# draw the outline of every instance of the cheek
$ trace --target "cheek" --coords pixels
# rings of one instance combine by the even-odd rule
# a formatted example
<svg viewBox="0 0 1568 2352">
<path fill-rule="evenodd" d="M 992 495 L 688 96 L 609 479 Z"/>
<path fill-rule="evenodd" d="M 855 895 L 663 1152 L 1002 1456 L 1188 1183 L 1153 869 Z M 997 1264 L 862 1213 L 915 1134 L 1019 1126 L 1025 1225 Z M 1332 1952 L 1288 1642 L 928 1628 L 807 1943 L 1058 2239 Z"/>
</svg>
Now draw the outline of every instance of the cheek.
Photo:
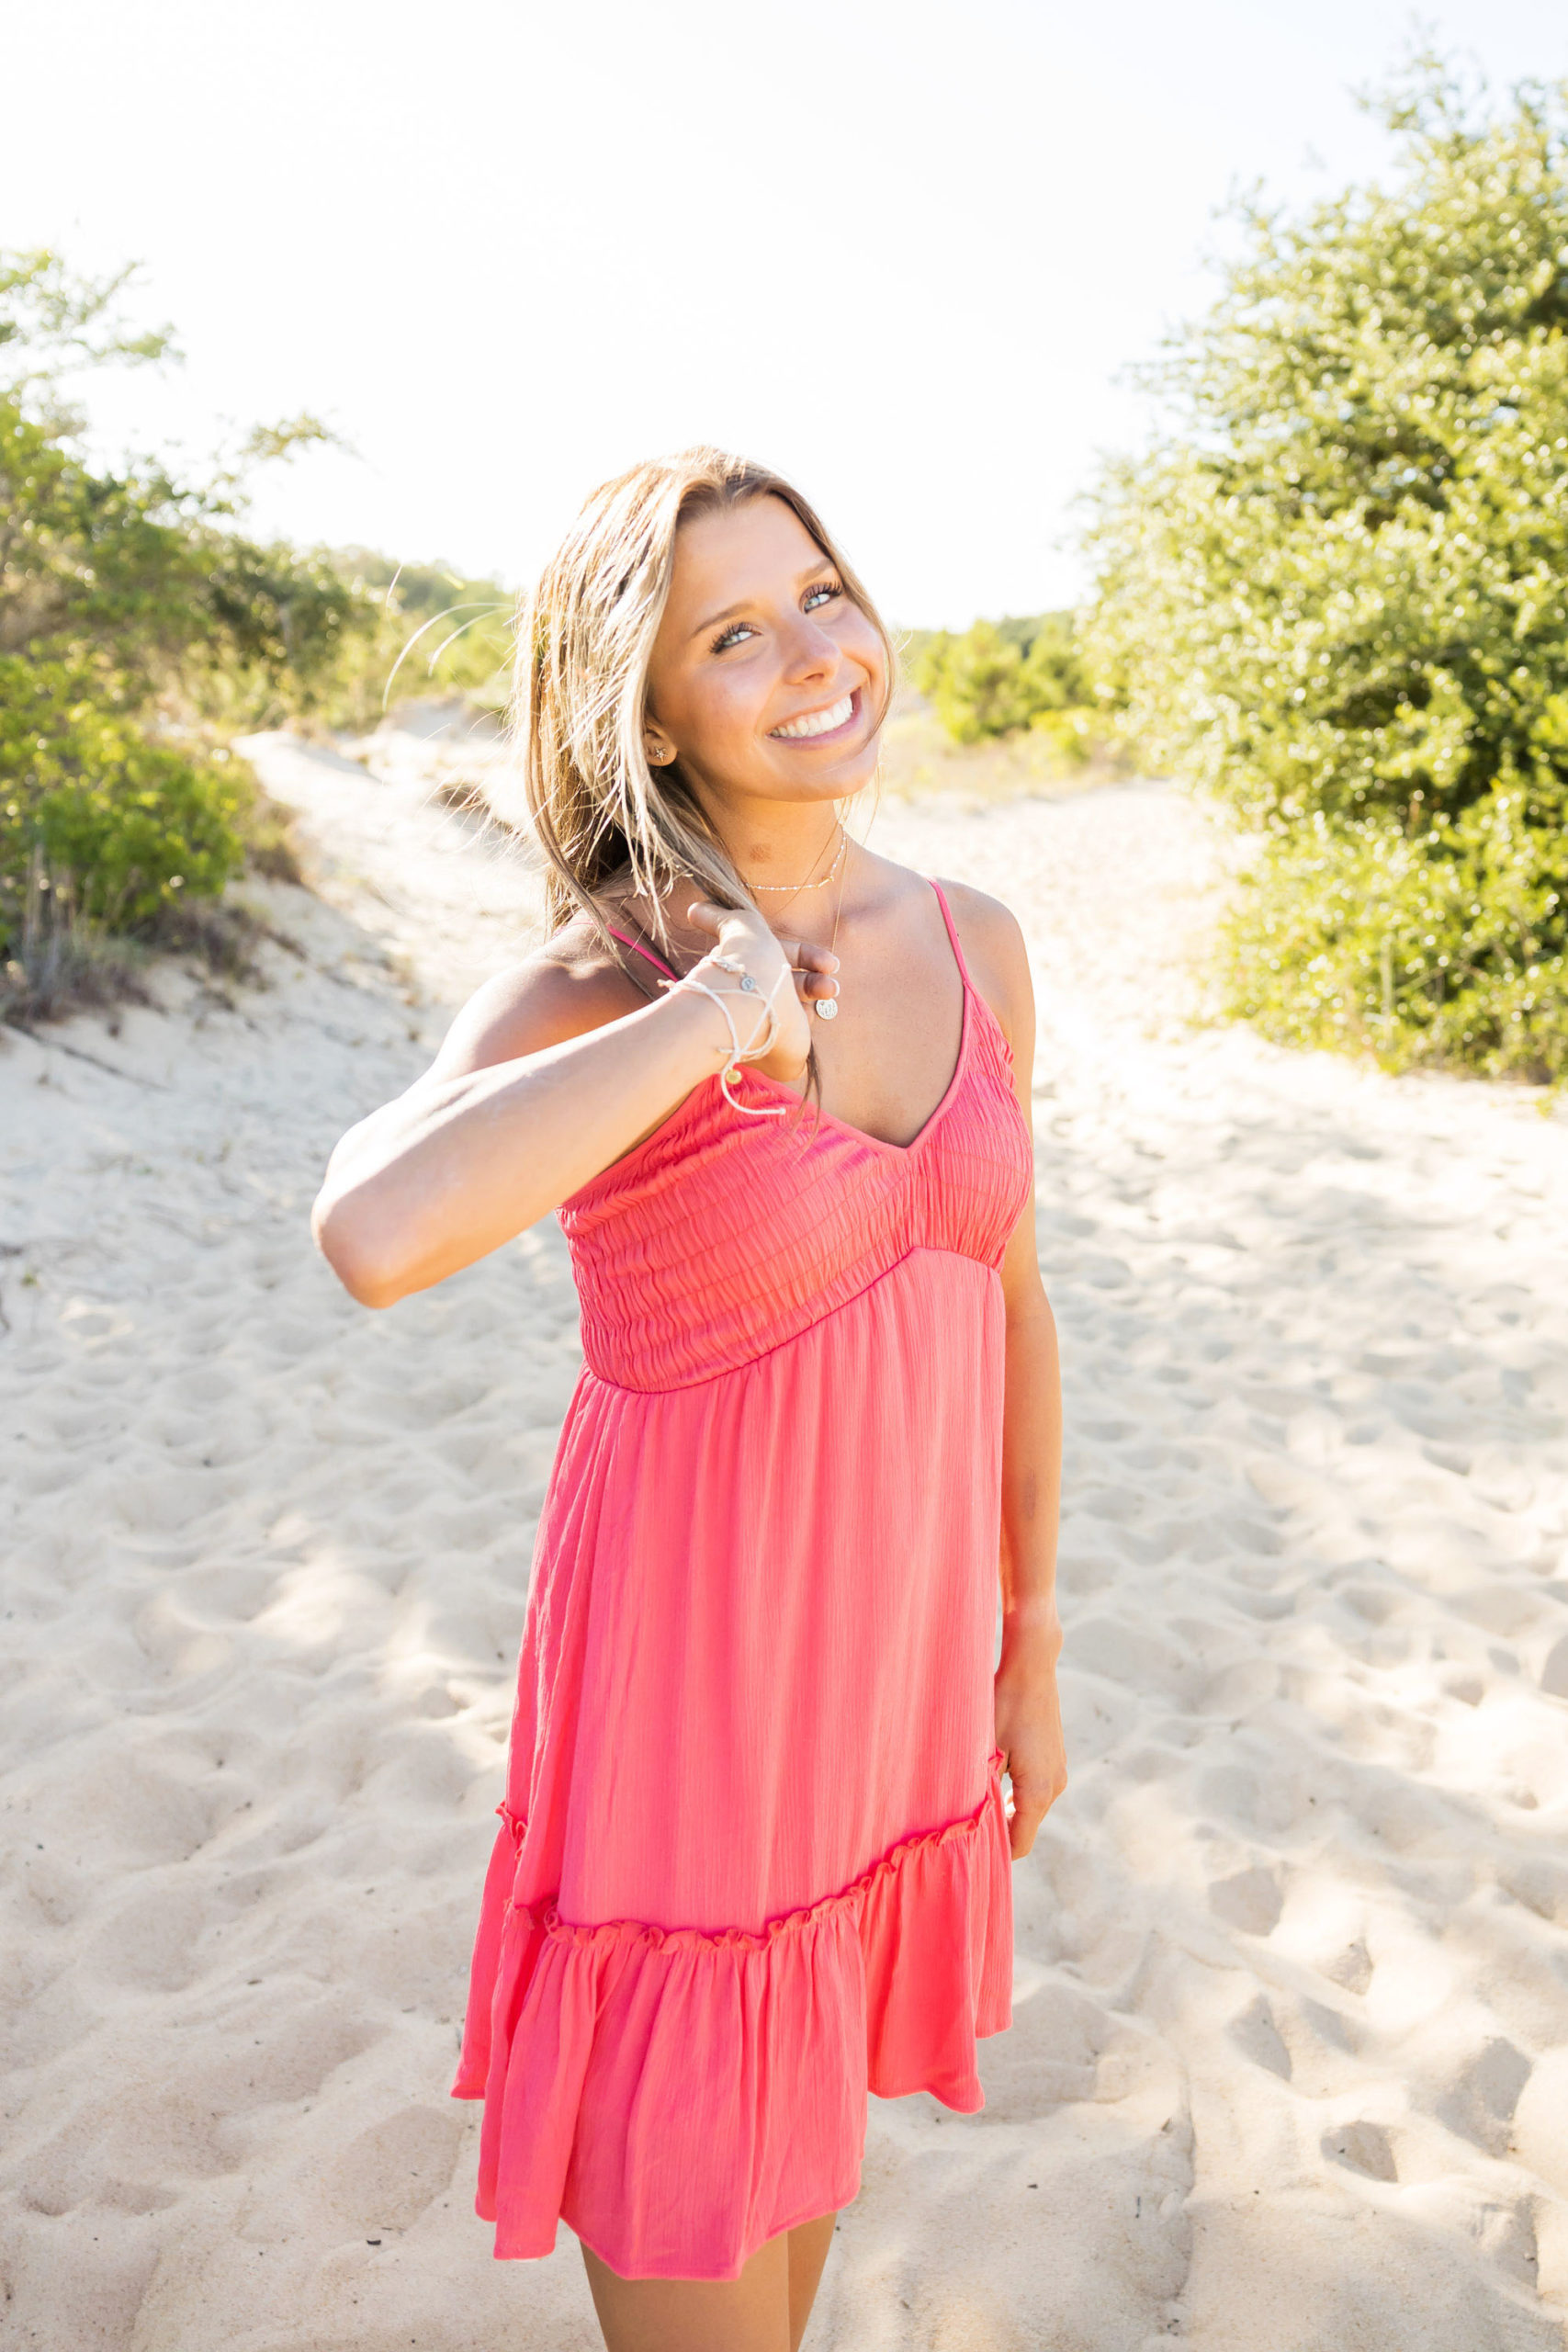
<svg viewBox="0 0 1568 2352">
<path fill-rule="evenodd" d="M 880 684 L 886 680 L 886 658 L 882 642 L 874 627 L 856 610 L 840 640 L 847 655 L 863 665 L 873 678 Z"/>
<path fill-rule="evenodd" d="M 768 689 L 765 680 L 750 676 L 744 668 L 715 671 L 694 685 L 685 698 L 685 735 L 694 747 L 700 743 L 720 745 L 754 735 L 759 713 L 764 705 Z"/>
</svg>

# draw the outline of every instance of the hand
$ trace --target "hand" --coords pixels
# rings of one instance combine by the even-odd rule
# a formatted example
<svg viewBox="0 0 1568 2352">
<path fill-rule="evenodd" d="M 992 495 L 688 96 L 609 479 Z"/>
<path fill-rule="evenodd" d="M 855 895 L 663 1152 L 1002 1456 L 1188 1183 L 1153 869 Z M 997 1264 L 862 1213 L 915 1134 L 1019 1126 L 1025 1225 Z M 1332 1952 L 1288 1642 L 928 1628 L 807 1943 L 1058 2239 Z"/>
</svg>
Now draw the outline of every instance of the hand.
<svg viewBox="0 0 1568 2352">
<path fill-rule="evenodd" d="M 817 997 L 837 996 L 839 959 L 828 950 L 793 937 L 776 935 L 756 910 L 730 910 L 700 899 L 687 906 L 686 918 L 694 929 L 716 937 L 717 953 L 739 962 L 755 985 L 757 995 L 740 991 L 739 977 L 714 968 L 706 956 L 695 968 L 697 975 L 714 988 L 738 991 L 731 1008 L 743 1045 L 749 1034 L 766 1035 L 763 1002 L 771 1000 L 775 1023 L 773 1047 L 753 1065 L 768 1076 L 792 1082 L 805 1071 L 810 1046 L 809 1004 Z"/>
<path fill-rule="evenodd" d="M 1029 1854 L 1043 1816 L 1067 1784 L 1067 1777 L 1056 1675 L 1056 1652 L 1060 1642 L 1021 1639 L 1010 1645 L 1004 1631 L 1003 1658 L 995 1679 L 995 1741 L 1013 1789 L 1009 1838 L 1013 1860 Z"/>
</svg>

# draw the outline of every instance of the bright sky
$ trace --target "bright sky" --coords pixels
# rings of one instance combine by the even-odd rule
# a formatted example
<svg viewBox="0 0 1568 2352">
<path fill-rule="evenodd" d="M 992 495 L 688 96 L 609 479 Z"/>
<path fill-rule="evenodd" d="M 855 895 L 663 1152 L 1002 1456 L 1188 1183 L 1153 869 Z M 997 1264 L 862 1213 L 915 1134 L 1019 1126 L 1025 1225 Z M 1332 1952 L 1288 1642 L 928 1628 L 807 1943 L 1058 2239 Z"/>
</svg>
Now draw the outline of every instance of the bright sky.
<svg viewBox="0 0 1568 2352">
<path fill-rule="evenodd" d="M 1292 200 L 1378 168 L 1387 150 L 1349 95 L 1400 54 L 1413 21 L 1402 0 L 837 0 L 813 9 L 723 0 L 475 0 L 455 11 L 412 0 L 51 0 L 0 7 L 9 94 L 0 162 L 0 243 L 53 244 L 85 268 L 143 261 L 145 321 L 172 320 L 188 360 L 177 374 L 94 382 L 93 408 L 113 438 L 205 451 L 232 424 L 316 410 L 358 454 L 312 454 L 261 488 L 254 521 L 306 541 L 355 542 L 520 580 L 532 573 L 592 484 L 643 455 L 707 438 L 791 472 L 818 503 L 896 620 L 930 625 L 1070 601 L 1083 575 L 1066 537 L 1099 452 L 1135 439 L 1141 409 L 1116 374 L 1204 299 L 1201 260 L 1229 188 L 1259 178 Z M 1568 75 L 1568 12 L 1559 0 L 1435 0 L 1439 41 L 1478 58 L 1494 81 Z"/>
</svg>

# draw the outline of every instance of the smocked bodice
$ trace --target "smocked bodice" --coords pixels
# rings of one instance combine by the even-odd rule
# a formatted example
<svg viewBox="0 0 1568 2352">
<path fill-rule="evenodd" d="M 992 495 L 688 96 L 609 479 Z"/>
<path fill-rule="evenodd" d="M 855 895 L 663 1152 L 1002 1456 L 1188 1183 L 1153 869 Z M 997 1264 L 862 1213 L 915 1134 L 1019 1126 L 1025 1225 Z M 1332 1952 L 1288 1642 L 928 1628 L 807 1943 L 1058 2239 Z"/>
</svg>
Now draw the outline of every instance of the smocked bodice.
<svg viewBox="0 0 1568 2352">
<path fill-rule="evenodd" d="M 574 1260 L 586 1363 L 596 1375 L 626 1389 L 651 1391 L 691 1386 L 757 1359 L 841 1308 L 916 1250 L 948 1251 L 995 1269 L 1032 1185 L 1032 1143 L 1014 1091 L 1010 1047 L 989 1007 L 965 977 L 964 1023 L 957 1064 L 943 1100 L 909 1147 L 895 1147 L 803 1104 L 784 1118 L 746 1118 L 725 1101 L 716 1078 L 701 1083 L 652 1135 L 564 1203 L 558 1216 Z M 744 1069 L 736 1082 L 742 1101 L 775 1104 L 785 1090 Z"/>
</svg>

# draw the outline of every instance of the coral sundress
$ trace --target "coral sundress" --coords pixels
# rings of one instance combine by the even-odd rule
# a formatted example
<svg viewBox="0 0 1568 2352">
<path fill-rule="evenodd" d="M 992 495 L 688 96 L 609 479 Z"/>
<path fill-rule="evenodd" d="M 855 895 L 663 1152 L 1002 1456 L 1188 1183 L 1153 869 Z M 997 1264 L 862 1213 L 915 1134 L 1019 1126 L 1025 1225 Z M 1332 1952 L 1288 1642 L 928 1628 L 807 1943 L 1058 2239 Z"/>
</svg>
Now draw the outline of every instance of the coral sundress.
<svg viewBox="0 0 1568 2352">
<path fill-rule="evenodd" d="M 964 2113 L 982 2106 L 974 2042 L 1010 2022 L 1010 1851 L 992 1720 L 1004 1346 L 1000 1256 L 1032 1189 L 1032 1149 L 1001 1028 L 969 978 L 945 898 L 936 890 L 964 985 L 962 1040 L 949 1089 L 914 1142 L 899 1148 L 803 1105 L 780 1083 L 743 1067 L 739 1098 L 791 1115 L 742 1117 L 706 1080 L 649 1136 L 561 1205 L 580 1295 L 585 1364 L 568 1411 L 537 1533 L 501 1828 L 483 1896 L 457 2097 L 484 2098 L 478 2205 L 503 2257 L 552 2251 L 558 2217 L 621 2276 L 731 2279 L 766 2239 L 852 2200 L 858 2188 L 867 2098 L 924 2090 Z"/>
</svg>

